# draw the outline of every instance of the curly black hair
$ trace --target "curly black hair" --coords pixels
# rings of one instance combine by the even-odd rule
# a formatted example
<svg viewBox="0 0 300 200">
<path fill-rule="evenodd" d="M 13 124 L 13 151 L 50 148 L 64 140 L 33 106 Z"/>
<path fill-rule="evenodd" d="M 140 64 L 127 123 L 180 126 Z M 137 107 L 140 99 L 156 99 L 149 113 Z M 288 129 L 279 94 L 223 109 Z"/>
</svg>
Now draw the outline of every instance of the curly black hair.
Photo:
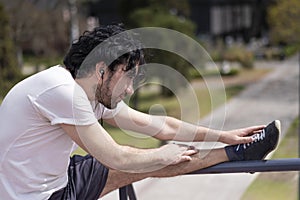
<svg viewBox="0 0 300 200">
<path fill-rule="evenodd" d="M 68 52 L 64 58 L 63 62 L 66 69 L 70 71 L 74 79 L 77 78 L 81 78 L 86 76 L 95 69 L 95 65 L 99 62 L 102 61 L 107 65 L 109 70 L 114 71 L 118 65 L 122 64 L 126 64 L 126 68 L 123 70 L 128 71 L 136 67 L 137 64 L 141 65 L 145 63 L 143 50 L 142 49 L 142 44 L 138 40 L 134 38 L 132 33 L 125 30 L 122 24 L 114 24 L 110 25 L 103 25 L 96 28 L 92 31 L 87 31 L 82 34 L 77 41 L 73 42 Z"/>
</svg>

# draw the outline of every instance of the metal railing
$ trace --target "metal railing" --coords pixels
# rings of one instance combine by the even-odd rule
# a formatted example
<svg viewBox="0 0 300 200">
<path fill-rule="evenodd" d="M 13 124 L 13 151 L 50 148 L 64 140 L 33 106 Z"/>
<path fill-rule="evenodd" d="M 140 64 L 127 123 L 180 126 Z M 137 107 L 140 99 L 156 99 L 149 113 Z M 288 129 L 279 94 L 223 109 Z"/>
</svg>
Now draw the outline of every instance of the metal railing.
<svg viewBox="0 0 300 200">
<path fill-rule="evenodd" d="M 207 174 L 230 173 L 253 173 L 258 172 L 293 171 L 300 171 L 300 158 L 291 158 L 289 159 L 264 160 L 246 161 L 226 162 L 206 168 L 189 173 L 184 175 L 195 174 Z M 132 184 L 126 186 L 119 189 L 119 199 L 122 200 L 137 200 Z"/>
</svg>

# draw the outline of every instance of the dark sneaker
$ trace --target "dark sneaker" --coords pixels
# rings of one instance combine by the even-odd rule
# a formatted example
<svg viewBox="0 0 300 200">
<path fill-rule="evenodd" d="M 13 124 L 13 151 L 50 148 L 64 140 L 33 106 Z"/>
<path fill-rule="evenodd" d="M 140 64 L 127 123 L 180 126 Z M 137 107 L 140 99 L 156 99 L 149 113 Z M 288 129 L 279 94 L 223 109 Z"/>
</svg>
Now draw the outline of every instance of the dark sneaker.
<svg viewBox="0 0 300 200">
<path fill-rule="evenodd" d="M 254 141 L 250 143 L 227 146 L 225 148 L 226 153 L 230 161 L 255 160 L 260 160 L 264 159 L 267 155 L 269 153 L 275 149 L 277 145 L 279 138 L 281 128 L 280 121 L 276 120 L 271 123 L 259 133 L 253 135 Z"/>
</svg>

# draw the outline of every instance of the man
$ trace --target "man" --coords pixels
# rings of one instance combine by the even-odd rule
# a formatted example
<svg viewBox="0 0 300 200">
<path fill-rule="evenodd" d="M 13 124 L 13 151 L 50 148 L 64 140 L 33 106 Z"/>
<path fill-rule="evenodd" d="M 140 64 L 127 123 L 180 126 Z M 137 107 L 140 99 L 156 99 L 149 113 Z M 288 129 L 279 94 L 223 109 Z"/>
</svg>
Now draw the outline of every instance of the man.
<svg viewBox="0 0 300 200">
<path fill-rule="evenodd" d="M 168 177 L 182 174 L 227 161 L 262 159 L 277 146 L 280 129 L 280 121 L 275 121 L 267 126 L 256 126 L 228 131 L 214 130 L 186 123 L 171 117 L 148 115 L 129 108 L 122 100 L 133 93 L 133 84 L 139 77 L 141 73 L 140 65 L 144 63 L 143 52 L 139 43 L 135 40 L 119 25 L 110 25 L 97 28 L 93 31 L 84 33 L 71 47 L 64 60 L 64 66 L 55 66 L 34 75 L 18 83 L 5 97 L 0 108 L 0 194 L 2 199 L 38 199 L 96 199 L 115 189 L 148 177 Z M 118 145 L 97 121 L 101 119 L 112 125 L 128 130 L 139 132 L 163 140 L 192 141 L 201 141 L 208 139 L 230 144 L 224 148 L 198 151 L 192 147 L 173 144 L 168 144 L 156 149 L 139 149 Z M 68 159 L 77 144 L 90 154 L 84 157 L 76 156 Z"/>
</svg>

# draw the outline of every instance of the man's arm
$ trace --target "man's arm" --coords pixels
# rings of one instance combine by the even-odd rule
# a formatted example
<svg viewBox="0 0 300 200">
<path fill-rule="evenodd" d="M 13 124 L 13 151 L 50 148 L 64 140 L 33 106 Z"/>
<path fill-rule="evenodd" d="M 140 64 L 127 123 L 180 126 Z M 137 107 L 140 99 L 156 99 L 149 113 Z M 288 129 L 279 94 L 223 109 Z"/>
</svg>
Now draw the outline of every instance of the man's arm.
<svg viewBox="0 0 300 200">
<path fill-rule="evenodd" d="M 127 106 L 124 106 L 117 115 L 110 119 L 104 120 L 111 125 L 119 127 L 123 129 L 129 130 L 144 134 L 149 135 L 161 140 L 171 140 L 187 142 L 194 141 L 217 141 L 222 142 L 228 144 L 233 144 L 248 143 L 253 141 L 253 137 L 248 136 L 253 134 L 253 133 L 262 129 L 266 126 L 253 126 L 245 128 L 228 131 L 223 131 L 210 129 L 205 127 L 195 125 L 181 121 L 172 117 L 164 116 L 156 116 L 143 113 L 135 110 Z"/>
<path fill-rule="evenodd" d="M 66 133 L 82 148 L 95 157 L 95 158 L 108 167 L 111 168 L 123 171 L 132 172 L 145 172 L 161 168 L 171 164 L 175 164 L 191 160 L 190 154 L 191 155 L 197 152 L 196 151 L 185 147 L 172 144 L 169 144 L 156 149 L 139 149 L 118 145 L 102 127 L 98 123 L 94 123 L 94 124 L 86 126 L 78 126 L 63 124 L 60 125 Z"/>
</svg>

